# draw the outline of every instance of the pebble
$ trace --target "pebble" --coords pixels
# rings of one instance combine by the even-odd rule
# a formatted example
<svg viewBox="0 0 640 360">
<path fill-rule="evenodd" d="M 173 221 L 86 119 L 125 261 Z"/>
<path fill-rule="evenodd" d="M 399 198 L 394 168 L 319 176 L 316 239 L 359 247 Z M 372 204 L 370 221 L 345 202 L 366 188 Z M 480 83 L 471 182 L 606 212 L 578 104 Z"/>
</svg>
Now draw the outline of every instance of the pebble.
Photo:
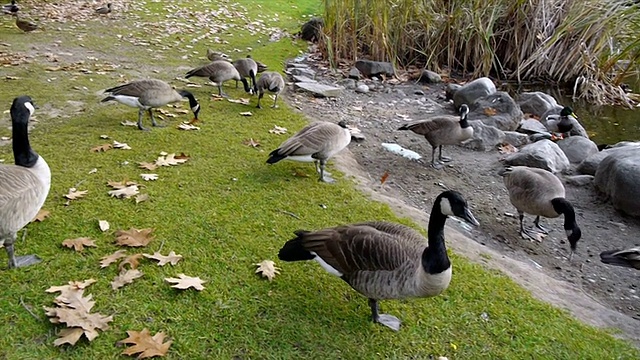
<svg viewBox="0 0 640 360">
<path fill-rule="evenodd" d="M 365 93 L 369 92 L 370 88 L 370 87 L 364 84 L 361 84 L 356 87 L 355 91 L 359 93 Z"/>
</svg>

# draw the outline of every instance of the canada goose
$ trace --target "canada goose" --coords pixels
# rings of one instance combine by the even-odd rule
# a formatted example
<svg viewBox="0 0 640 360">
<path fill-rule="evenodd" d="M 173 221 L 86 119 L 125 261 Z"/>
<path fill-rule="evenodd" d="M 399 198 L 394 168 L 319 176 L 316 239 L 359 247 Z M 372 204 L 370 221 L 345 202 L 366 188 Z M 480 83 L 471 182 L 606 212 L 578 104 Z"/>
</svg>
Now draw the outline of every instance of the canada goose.
<svg viewBox="0 0 640 360">
<path fill-rule="evenodd" d="M 279 260 L 288 261 L 315 260 L 328 272 L 341 278 L 349 284 L 352 288 L 368 298 L 373 321 L 398 331 L 401 323 L 395 316 L 379 313 L 378 300 L 429 297 L 438 295 L 448 287 L 451 279 L 451 264 L 447 254 L 444 238 L 444 228 L 447 216 L 456 216 L 473 225 L 479 225 L 461 194 L 455 191 L 445 191 L 436 197 L 430 217 L 428 227 L 428 239 L 413 229 L 404 225 L 385 222 L 369 222 L 346 225 L 311 232 L 302 230 L 295 231 L 296 238 L 287 241 L 279 252 Z"/>
<path fill-rule="evenodd" d="M 19 10 L 18 4 L 17 6 L 15 0 L 12 0 L 11 3 L 3 5 L 2 10 L 4 15 L 5 14 L 12 14 L 10 15 L 16 14 Z"/>
<path fill-rule="evenodd" d="M 632 248 L 621 250 L 613 250 L 605 251 L 600 253 L 601 261 L 606 264 L 617 266 L 633 268 L 640 270 L 640 245 Z"/>
<path fill-rule="evenodd" d="M 397 130 L 410 130 L 419 135 L 423 135 L 432 147 L 432 157 L 431 166 L 437 169 L 442 168 L 442 163 L 435 163 L 435 156 L 436 148 L 439 147 L 439 155 L 438 160 L 446 162 L 451 159 L 442 156 L 442 145 L 454 145 L 471 138 L 473 135 L 473 129 L 469 124 L 467 120 L 467 116 L 469 112 L 469 108 L 466 104 L 462 104 L 459 109 L 460 117 L 448 116 L 436 116 L 428 119 L 415 121 L 402 126 Z"/>
<path fill-rule="evenodd" d="M 570 107 L 565 107 L 561 110 L 560 115 L 548 115 L 546 119 L 545 125 L 548 130 L 553 133 L 562 133 L 563 137 L 567 137 L 572 129 L 573 129 L 574 125 L 570 116 L 576 119 L 578 118 Z"/>
<path fill-rule="evenodd" d="M 268 66 L 267 65 L 256 60 L 253 60 L 256 62 L 257 66 L 257 71 L 258 73 L 262 73 L 266 71 L 268 68 Z M 247 58 L 252 58 L 251 55 L 247 55 Z"/>
<path fill-rule="evenodd" d="M 18 13 L 18 12 L 15 13 L 16 23 L 15 21 L 16 26 L 24 32 L 30 32 L 35 30 L 38 29 L 38 25 L 35 23 L 31 21 L 23 19 L 21 19 Z"/>
<path fill-rule="evenodd" d="M 242 58 L 234 61 L 233 64 L 242 78 L 244 79 L 243 84 L 245 84 L 245 91 L 247 87 L 245 83 L 246 81 L 245 77 L 249 77 L 251 81 L 251 87 L 249 93 L 253 94 L 258 92 L 256 82 L 256 76 L 258 69 L 257 64 L 252 58 L 248 57 L 246 58 Z M 237 87 L 237 79 L 236 81 L 236 89 Z"/>
<path fill-rule="evenodd" d="M 570 260 L 574 252 L 578 241 L 581 237 L 581 231 L 576 222 L 575 212 L 571 203 L 565 199 L 565 190 L 561 181 L 552 173 L 542 169 L 520 166 L 508 167 L 501 171 L 505 185 L 509 193 L 510 201 L 516 208 L 519 215 L 521 236 L 526 239 L 533 240 L 537 237 L 528 229 L 524 228 L 523 223 L 524 213 L 535 215 L 534 225 L 544 233 L 548 232 L 539 224 L 540 216 L 555 218 L 564 213 L 564 227 L 571 249 Z"/>
<path fill-rule="evenodd" d="M 30 96 L 21 96 L 14 99 L 10 111 L 12 122 L 13 151 L 15 160 L 15 165 L 0 164 L 0 245 L 3 243 L 9 259 L 9 268 L 25 266 L 37 263 L 41 260 L 35 255 L 16 257 L 14 253 L 14 246 L 17 232 L 29 223 L 36 215 L 44 203 L 50 189 L 51 173 L 46 161 L 34 151 L 30 146 L 28 134 L 28 123 L 35 110 L 35 106 Z"/>
<path fill-rule="evenodd" d="M 260 102 L 264 94 L 265 90 L 275 94 L 274 104 L 270 107 L 274 108 L 276 107 L 277 99 L 280 92 L 284 89 L 285 83 L 281 73 L 266 71 L 260 77 L 257 83 L 257 90 L 259 94 L 257 108 L 261 108 Z"/>
<path fill-rule="evenodd" d="M 185 97 L 189 99 L 190 107 L 194 115 L 194 120 L 197 120 L 200 109 L 200 105 L 193 95 L 189 92 L 184 90 L 178 91 L 174 90 L 170 85 L 163 81 L 154 79 L 136 80 L 135 81 L 104 90 L 111 94 L 100 102 L 105 102 L 114 100 L 128 106 L 139 108 L 138 127 L 141 130 L 148 130 L 142 126 L 142 119 L 144 111 L 147 110 L 151 119 L 153 126 L 159 126 L 156 122 L 153 116 L 152 108 L 157 108 L 181 100 Z"/>
<path fill-rule="evenodd" d="M 108 14 L 112 12 L 112 5 L 111 3 L 107 3 L 107 5 L 96 8 L 95 11 L 97 14 L 104 15 Z"/>
<path fill-rule="evenodd" d="M 211 61 L 223 60 L 226 61 L 231 62 L 231 60 L 228 55 L 225 54 L 221 52 L 216 51 L 209 49 L 207 49 L 207 58 Z"/>
<path fill-rule="evenodd" d="M 222 90 L 222 83 L 228 80 L 237 80 L 242 81 L 245 86 L 245 92 L 250 92 L 246 79 L 242 78 L 234 66 L 229 62 L 222 60 L 217 60 L 206 65 L 190 70 L 185 77 L 189 78 L 193 76 L 204 77 L 208 77 L 209 79 L 217 84 L 220 96 L 224 96 Z"/>
<path fill-rule="evenodd" d="M 316 167 L 316 171 L 320 174 L 319 181 L 331 183 L 335 181 L 331 178 L 329 173 L 325 171 L 325 167 L 328 160 L 333 156 L 348 146 L 351 140 L 351 134 L 345 121 L 342 121 L 338 124 L 327 122 L 315 122 L 306 126 L 297 133 L 282 143 L 279 148 L 272 151 L 269 155 L 267 163 L 272 164 L 284 159 L 303 162 L 314 162 Z"/>
</svg>

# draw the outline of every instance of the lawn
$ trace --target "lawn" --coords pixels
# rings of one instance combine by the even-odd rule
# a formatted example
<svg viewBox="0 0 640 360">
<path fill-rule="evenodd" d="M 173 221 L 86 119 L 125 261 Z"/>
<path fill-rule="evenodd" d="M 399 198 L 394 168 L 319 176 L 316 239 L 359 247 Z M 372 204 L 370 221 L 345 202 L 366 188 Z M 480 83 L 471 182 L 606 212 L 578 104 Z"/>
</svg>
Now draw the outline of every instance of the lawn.
<svg viewBox="0 0 640 360">
<path fill-rule="evenodd" d="M 394 220 L 419 228 L 425 225 L 397 218 L 386 205 L 372 201 L 357 191 L 349 179 L 337 174 L 338 182 L 330 186 L 316 181 L 312 165 L 283 162 L 270 167 L 264 163 L 269 152 L 308 121 L 281 102 L 279 109 L 255 109 L 256 97 L 251 98 L 251 106 L 213 99 L 214 87 L 186 88 L 195 94 L 202 106 L 198 131 L 177 131 L 176 125 L 191 118 L 189 114 L 160 120 L 169 126 L 145 132 L 119 124 L 137 119 L 137 110 L 113 103 L 99 103 L 101 89 L 135 78 L 156 77 L 184 89 L 185 82 L 178 80 L 191 68 L 204 64 L 207 47 L 228 52 L 232 57 L 245 56 L 249 47 L 254 58 L 281 72 L 284 61 L 306 50 L 306 44 L 284 37 L 278 41 L 268 41 L 275 27 L 293 34 L 308 15 L 321 12 L 318 1 L 183 1 L 178 3 L 130 1 L 126 12 L 116 9 L 126 3 L 114 1 L 116 12 L 108 17 L 96 17 L 82 7 L 87 2 L 71 0 L 63 6 L 77 7 L 66 22 L 54 22 L 42 15 L 54 11 L 34 1 L 19 2 L 24 10 L 47 25 L 43 31 L 23 35 L 7 16 L 0 18 L 1 54 L 25 54 L 27 62 L 0 68 L 0 97 L 5 110 L 16 95 L 29 94 L 40 107 L 30 143 L 48 162 L 52 171 L 52 187 L 44 207 L 51 215 L 42 222 L 29 224 L 25 241 L 16 242 L 17 254 L 37 253 L 45 261 L 24 269 L 7 270 L 4 251 L 0 257 L 0 359 L 97 359 L 120 358 L 124 347 L 116 344 L 131 330 L 163 331 L 173 341 L 167 359 L 289 359 L 293 358 L 392 359 L 425 359 L 432 355 L 463 359 L 639 359 L 638 350 L 604 331 L 585 326 L 559 310 L 536 300 L 505 276 L 452 254 L 454 274 L 451 286 L 443 295 L 429 299 L 381 302 L 383 310 L 398 316 L 405 323 L 398 333 L 370 322 L 367 300 L 313 263 L 277 263 L 282 272 L 271 283 L 255 274 L 255 263 L 266 259 L 277 260 L 277 249 L 299 229 L 312 229 L 365 220 Z M 86 290 L 96 302 L 93 311 L 114 316 L 109 328 L 91 342 L 83 338 L 74 346 L 52 346 L 62 326 L 49 323 L 42 307 L 52 306 L 55 295 L 44 291 L 51 286 L 93 278 L 98 281 Z M 132 228 L 154 228 L 155 239 L 147 247 L 127 249 L 128 254 L 176 251 L 184 257 L 177 265 L 160 267 L 143 258 L 139 267 L 144 276 L 115 291 L 109 285 L 118 272 L 116 264 L 100 269 L 99 259 L 122 248 L 114 244 L 115 231 Z M 107 181 L 136 180 L 150 199 L 144 202 L 109 197 Z M 137 168 L 139 162 L 153 162 L 163 152 L 188 154 L 187 163 L 150 171 Z M 206 280 L 204 291 L 174 289 L 162 279 L 182 273 Z M 77 252 L 61 246 L 63 239 L 91 237 L 98 246 Z M 90 151 L 93 147 L 115 140 L 129 145 L 131 150 Z M 62 196 L 71 188 L 89 191 L 83 198 L 69 201 Z M 230 81 L 224 89 L 233 98 L 248 97 Z M 0 159 L 13 163 L 10 145 L 0 147 Z M 9 136 L 7 112 L 0 119 L 0 136 Z M 157 181 L 142 181 L 140 173 L 157 172 Z M 276 125 L 289 129 L 289 134 L 279 135 L 268 132 Z M 112 229 L 102 233 L 97 221 L 108 220 Z M 247 22 L 261 29 L 256 34 L 246 28 Z M 258 147 L 246 146 L 248 138 L 260 143 Z M 238 115 L 251 110 L 251 118 Z"/>
</svg>

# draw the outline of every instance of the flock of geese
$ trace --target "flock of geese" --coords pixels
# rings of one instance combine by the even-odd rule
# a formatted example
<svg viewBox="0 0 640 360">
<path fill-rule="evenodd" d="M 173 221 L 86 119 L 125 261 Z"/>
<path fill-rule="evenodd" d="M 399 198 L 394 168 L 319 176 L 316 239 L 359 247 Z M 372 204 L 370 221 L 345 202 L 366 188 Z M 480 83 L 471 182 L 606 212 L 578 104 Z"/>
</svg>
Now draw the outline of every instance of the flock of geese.
<svg viewBox="0 0 640 360">
<path fill-rule="evenodd" d="M 447 217 L 456 217 L 474 226 L 479 225 L 462 193 L 449 190 L 438 195 L 434 202 L 428 224 L 427 238 L 408 226 L 389 222 L 363 222 L 310 231 L 297 230 L 294 238 L 285 243 L 277 255 L 281 261 L 315 260 L 328 272 L 341 278 L 355 290 L 368 298 L 372 320 L 397 331 L 402 323 L 396 316 L 380 313 L 379 300 L 437 296 L 449 286 L 452 273 L 444 238 L 444 228 Z M 38 263 L 39 259 L 36 255 L 15 256 L 14 249 L 17 233 L 33 219 L 44 203 L 50 189 L 51 173 L 46 161 L 31 148 L 28 135 L 28 122 L 37 107 L 28 95 L 14 98 L 10 111 L 12 123 L 12 141 L 15 165 L 0 164 L 0 244 L 4 244 L 9 260 L 9 269 Z M 547 232 L 540 224 L 540 217 L 553 218 L 564 215 L 564 228 L 573 254 L 581 234 L 572 204 L 565 199 L 565 190 L 560 180 L 552 173 L 539 169 L 518 166 L 505 168 L 501 173 L 512 203 L 518 211 L 522 238 L 535 239 L 535 231 L 523 227 L 524 214 L 536 215 L 534 224 L 538 231 Z M 266 163 L 273 164 L 285 159 L 306 162 L 314 162 L 321 182 L 335 182 L 325 168 L 328 160 L 349 145 L 353 135 L 345 121 L 339 123 L 315 122 L 306 126 L 270 153 Z M 222 83 L 231 79 L 242 82 L 247 93 L 258 94 L 258 107 L 266 90 L 275 94 L 274 106 L 285 85 L 283 77 L 277 72 L 265 71 L 265 66 L 248 57 L 232 63 L 218 55 L 209 53 L 211 63 L 191 70 L 185 76 L 205 77 L 217 84 L 219 95 L 223 96 Z M 193 94 L 185 90 L 175 90 L 163 80 L 148 79 L 136 81 L 106 89 L 107 96 L 101 102 L 114 101 L 139 109 L 137 127 L 143 131 L 142 120 L 144 113 L 148 112 L 153 126 L 160 126 L 154 119 L 152 109 L 187 98 L 196 121 L 200 111 L 200 105 Z M 432 147 L 432 167 L 439 168 L 443 165 L 435 160 L 435 152 L 439 150 L 438 161 L 448 161 L 442 154 L 442 146 L 457 144 L 474 136 L 467 120 L 469 106 L 461 105 L 458 116 L 437 116 L 403 125 L 399 130 L 409 130 L 424 137 Z M 624 250 L 606 251 L 601 254 L 603 263 L 640 269 L 640 247 Z M 559 131 L 567 130 L 560 125 Z"/>
</svg>

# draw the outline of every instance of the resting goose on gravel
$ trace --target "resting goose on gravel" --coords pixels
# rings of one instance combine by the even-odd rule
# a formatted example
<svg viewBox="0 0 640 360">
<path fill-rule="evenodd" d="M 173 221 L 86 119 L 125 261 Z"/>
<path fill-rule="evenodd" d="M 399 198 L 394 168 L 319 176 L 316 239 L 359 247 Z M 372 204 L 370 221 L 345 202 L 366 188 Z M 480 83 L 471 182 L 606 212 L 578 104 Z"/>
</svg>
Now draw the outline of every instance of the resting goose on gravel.
<svg viewBox="0 0 640 360">
<path fill-rule="evenodd" d="M 611 250 L 600 253 L 601 260 L 603 263 L 616 266 L 634 268 L 640 270 L 640 245 L 632 248 L 621 250 Z"/>
<path fill-rule="evenodd" d="M 246 92 L 250 92 L 250 89 L 246 79 L 242 78 L 234 65 L 224 60 L 217 60 L 206 65 L 190 70 L 185 76 L 187 79 L 193 76 L 202 77 L 206 77 L 217 84 L 220 96 L 226 96 L 222 91 L 222 85 L 225 81 L 232 80 L 242 81 Z"/>
<path fill-rule="evenodd" d="M 571 118 L 577 119 L 577 117 L 573 111 L 570 107 L 565 107 L 561 110 L 560 115 L 548 115 L 546 119 L 545 126 L 550 132 L 555 133 L 561 133 L 564 137 L 568 137 L 571 130 L 573 129 L 574 125 Z"/>
<path fill-rule="evenodd" d="M 257 85 L 257 90 L 259 94 L 257 108 L 261 108 L 260 102 L 266 90 L 275 94 L 274 104 L 270 107 L 274 108 L 276 107 L 277 99 L 280 92 L 284 89 L 285 83 L 283 78 L 280 73 L 267 71 L 262 74 L 259 79 Z"/>
<path fill-rule="evenodd" d="M 351 140 L 351 133 L 345 121 L 342 121 L 338 124 L 327 122 L 315 122 L 306 126 L 297 133 L 282 143 L 279 148 L 272 151 L 269 155 L 267 163 L 274 164 L 284 159 L 303 162 L 314 162 L 316 167 L 316 171 L 320 174 L 319 181 L 331 183 L 335 182 L 325 170 L 326 163 L 333 156 L 348 146 Z"/>
<path fill-rule="evenodd" d="M 112 5 L 111 3 L 107 3 L 106 6 L 102 6 L 95 9 L 95 11 L 97 14 L 104 15 L 108 14 L 112 12 Z"/>
<path fill-rule="evenodd" d="M 21 96 L 14 99 L 10 111 L 12 122 L 12 140 L 15 165 L 0 164 L 0 245 L 4 244 L 9 260 L 9 268 L 25 266 L 37 263 L 41 260 L 35 255 L 16 257 L 14 253 L 14 244 L 16 240 L 17 232 L 33 220 L 44 203 L 50 189 L 51 173 L 46 161 L 34 151 L 30 146 L 28 134 L 28 126 L 29 120 L 35 109 L 32 99 L 27 96 Z"/>
<path fill-rule="evenodd" d="M 252 94 L 257 93 L 258 91 L 256 81 L 256 75 L 258 71 L 258 67 L 257 63 L 249 56 L 246 58 L 242 58 L 234 61 L 233 64 L 236 69 L 240 75 L 243 79 L 249 77 L 251 81 L 248 93 Z M 245 92 L 247 88 L 245 84 Z M 236 89 L 237 87 L 237 80 L 236 82 Z"/>
<path fill-rule="evenodd" d="M 397 130 L 410 130 L 419 135 L 423 135 L 432 147 L 432 157 L 431 166 L 437 169 L 442 168 L 442 164 L 435 161 L 435 156 L 436 148 L 439 148 L 439 154 L 438 159 L 446 163 L 451 159 L 442 156 L 442 145 L 455 145 L 473 137 L 473 129 L 469 124 L 467 120 L 467 116 L 469 112 L 469 108 L 466 104 L 462 104 L 459 109 L 460 117 L 450 116 L 436 116 L 428 119 L 415 121 L 402 126 Z"/>
<path fill-rule="evenodd" d="M 198 115 L 200 110 L 200 106 L 193 94 L 185 90 L 177 91 L 172 88 L 169 84 L 163 81 L 155 79 L 136 80 L 135 81 L 104 90 L 111 94 L 100 102 L 105 102 L 114 100 L 128 106 L 139 108 L 138 127 L 141 130 L 148 130 L 142 126 L 142 118 L 145 110 L 148 111 L 153 126 L 159 126 L 154 119 L 152 109 L 164 106 L 168 104 L 180 101 L 186 97 L 189 101 L 191 109 L 194 115 L 194 120 L 198 120 Z"/>
<path fill-rule="evenodd" d="M 571 257 L 575 251 L 577 243 L 581 236 L 581 231 L 576 222 L 575 212 L 571 203 L 565 199 L 565 189 L 560 179 L 550 172 L 542 169 L 522 166 L 506 167 L 501 173 L 511 201 L 518 211 L 520 223 L 520 233 L 523 238 L 531 240 L 538 238 L 531 230 L 525 229 L 523 225 L 524 213 L 536 215 L 534 222 L 535 226 L 544 233 L 549 233 L 539 224 L 540 216 L 555 218 L 564 213 L 564 227 L 571 249 Z"/>
<path fill-rule="evenodd" d="M 369 222 L 346 225 L 314 231 L 297 230 L 296 237 L 286 242 L 278 254 L 279 260 L 288 261 L 315 260 L 328 272 L 339 277 L 348 283 L 352 288 L 368 298 L 373 321 L 384 325 L 394 330 L 399 330 L 401 321 L 394 316 L 379 313 L 378 300 L 430 297 L 440 294 L 447 288 L 450 282 L 452 271 L 444 240 L 444 228 L 447 216 L 456 216 L 473 225 L 478 225 L 465 200 L 460 193 L 453 191 L 445 191 L 435 199 L 428 226 L 428 240 L 412 228 L 400 224 L 384 222 Z"/>
</svg>

